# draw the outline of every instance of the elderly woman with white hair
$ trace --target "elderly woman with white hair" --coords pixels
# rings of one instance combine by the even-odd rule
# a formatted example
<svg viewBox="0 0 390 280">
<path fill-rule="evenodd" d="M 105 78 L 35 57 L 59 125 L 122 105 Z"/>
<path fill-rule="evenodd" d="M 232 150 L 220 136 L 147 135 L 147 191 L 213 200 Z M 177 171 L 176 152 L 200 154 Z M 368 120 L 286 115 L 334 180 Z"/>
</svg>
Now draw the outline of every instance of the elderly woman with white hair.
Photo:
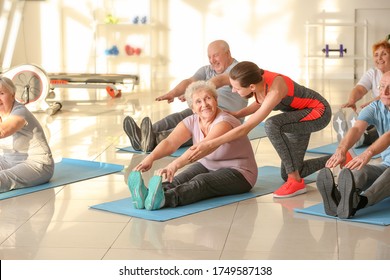
<svg viewBox="0 0 390 280">
<path fill-rule="evenodd" d="M 140 173 L 151 169 L 154 161 L 170 155 L 177 150 L 180 146 L 191 138 L 195 144 L 206 139 L 213 139 L 240 125 L 240 121 L 231 115 L 218 108 L 216 87 L 208 81 L 198 81 L 191 84 L 187 89 L 185 95 L 188 105 L 195 113 L 181 121 L 170 135 L 165 139 L 139 164 L 133 169 L 128 178 L 128 184 L 132 197 L 134 207 L 138 209 L 156 210 L 165 207 L 174 207 L 188 204 L 214 197 L 244 193 L 250 191 L 256 182 L 258 173 L 257 166 L 251 144 L 246 135 L 223 145 L 209 155 L 188 166 L 185 170 L 175 175 L 179 169 L 191 163 L 188 159 L 188 152 L 175 159 L 164 168 L 158 170 L 149 182 L 147 189 Z M 166 181 L 162 181 L 165 176 Z"/>
<path fill-rule="evenodd" d="M 16 101 L 15 96 L 16 88 L 12 81 L 6 77 L 0 76 L 0 175 L 0 193 L 16 189 L 34 186 L 48 182 L 52 177 L 54 170 L 54 161 L 42 127 L 38 121 L 30 111 L 22 104 Z"/>
</svg>

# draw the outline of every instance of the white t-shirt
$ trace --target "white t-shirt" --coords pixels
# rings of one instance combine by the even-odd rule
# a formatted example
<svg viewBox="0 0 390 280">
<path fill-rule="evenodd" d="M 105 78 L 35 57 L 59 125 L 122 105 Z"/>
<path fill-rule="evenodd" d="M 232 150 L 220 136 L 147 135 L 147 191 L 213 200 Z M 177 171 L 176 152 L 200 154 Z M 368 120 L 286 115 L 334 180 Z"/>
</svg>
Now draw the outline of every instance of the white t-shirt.
<svg viewBox="0 0 390 280">
<path fill-rule="evenodd" d="M 43 129 L 38 121 L 28 109 L 23 105 L 15 101 L 10 115 L 18 115 L 26 121 L 26 125 L 21 129 L 12 135 L 0 140 L 0 152 L 2 152 L 4 158 L 9 162 L 23 162 L 27 160 L 32 161 L 38 164 L 44 164 L 46 165 L 53 164 L 53 160 L 50 148 L 44 133 Z"/>
<path fill-rule="evenodd" d="M 372 93 L 372 97 L 375 98 L 379 96 L 379 88 L 380 82 L 382 75 L 383 75 L 381 71 L 376 68 L 370 68 L 361 78 L 357 84 L 363 86 L 368 91 L 372 90 L 371 91 Z"/>
<path fill-rule="evenodd" d="M 378 132 L 379 136 L 381 136 L 390 130 L 390 112 L 388 108 L 384 105 L 382 101 L 378 100 L 372 102 L 367 106 L 359 113 L 358 120 L 362 120 L 367 122 L 369 124 L 375 126 Z M 382 158 L 383 162 L 386 166 L 390 166 L 390 147 L 389 147 L 381 153 Z"/>
</svg>

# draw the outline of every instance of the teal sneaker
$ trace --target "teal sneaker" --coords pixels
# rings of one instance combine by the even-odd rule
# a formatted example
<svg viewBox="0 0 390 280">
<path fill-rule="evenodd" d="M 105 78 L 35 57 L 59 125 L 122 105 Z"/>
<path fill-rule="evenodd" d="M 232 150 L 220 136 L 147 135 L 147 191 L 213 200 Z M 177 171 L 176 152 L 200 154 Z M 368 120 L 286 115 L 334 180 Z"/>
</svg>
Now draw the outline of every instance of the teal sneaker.
<svg viewBox="0 0 390 280">
<path fill-rule="evenodd" d="M 145 209 L 150 210 L 155 210 L 159 209 L 163 207 L 165 203 L 165 199 L 164 192 L 162 188 L 162 177 L 160 176 L 155 175 L 150 179 L 148 187 L 148 195 L 145 200 Z"/>
<path fill-rule="evenodd" d="M 141 175 L 141 172 L 137 171 L 133 171 L 129 174 L 128 181 L 128 186 L 130 191 L 133 204 L 136 209 L 141 209 L 145 208 L 144 203 L 148 193 L 148 189 L 145 187 L 144 182 Z"/>
</svg>

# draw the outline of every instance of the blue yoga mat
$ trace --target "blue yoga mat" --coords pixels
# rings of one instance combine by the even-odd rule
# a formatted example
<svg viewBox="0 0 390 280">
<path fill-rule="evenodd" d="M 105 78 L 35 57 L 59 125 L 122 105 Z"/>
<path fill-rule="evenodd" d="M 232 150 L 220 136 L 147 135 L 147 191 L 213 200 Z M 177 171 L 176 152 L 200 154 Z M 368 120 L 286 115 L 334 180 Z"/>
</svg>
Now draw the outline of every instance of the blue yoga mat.
<svg viewBox="0 0 390 280">
<path fill-rule="evenodd" d="M 127 146 L 129 147 L 117 148 L 120 151 L 133 153 L 140 154 L 149 154 L 149 152 L 147 153 L 140 151 L 134 150 L 132 146 Z M 189 146 L 185 147 L 181 147 L 178 149 L 173 153 L 169 156 L 176 157 L 180 157 L 186 151 L 191 147 Z"/>
<path fill-rule="evenodd" d="M 390 225 L 390 197 L 378 203 L 378 204 L 359 210 L 354 216 L 349 219 L 340 219 L 336 217 L 326 215 L 324 211 L 323 203 L 317 204 L 303 209 L 295 208 L 294 211 L 298 213 L 302 213 L 324 217 L 336 219 L 344 221 L 357 222 L 378 225 L 385 226 Z"/>
<path fill-rule="evenodd" d="M 209 199 L 197 202 L 189 205 L 181 206 L 174 208 L 164 208 L 154 211 L 150 211 L 143 209 L 135 209 L 132 204 L 132 201 L 130 197 L 114 201 L 91 206 L 91 208 L 110 212 L 155 221 L 165 221 L 181 217 L 203 211 L 222 206 L 268 194 L 273 192 L 284 183 L 280 176 L 280 168 L 269 166 L 258 168 L 259 175 L 258 180 L 254 188 L 250 192 L 242 194 L 219 197 Z M 316 174 L 304 178 L 306 183 L 310 183 L 316 181 Z"/>
<path fill-rule="evenodd" d="M 267 137 L 264 127 L 264 123 L 261 123 L 258 125 L 248 133 L 248 138 L 251 140 L 259 139 L 262 138 Z M 135 153 L 142 154 L 146 152 L 141 151 L 137 151 L 132 148 L 134 147 L 129 146 L 128 147 L 116 148 L 120 151 Z M 178 149 L 178 150 L 171 154 L 172 157 L 178 157 L 182 155 L 189 147 L 190 146 L 186 147 L 182 147 Z"/>
<path fill-rule="evenodd" d="M 55 169 L 54 174 L 51 180 L 47 183 L 37 186 L 13 190 L 6 192 L 0 194 L 0 200 L 27 194 L 68 184 L 101 176 L 122 171 L 124 167 L 123 165 L 119 165 L 99 162 L 81 160 L 75 159 L 63 158 L 61 161 L 55 164 Z"/>
<path fill-rule="evenodd" d="M 259 124 L 248 133 L 248 136 L 249 140 L 253 140 L 262 138 L 267 137 L 264 126 L 264 122 L 263 122 Z"/>
<path fill-rule="evenodd" d="M 338 146 L 338 143 L 333 143 L 326 145 L 310 149 L 307 150 L 308 153 L 325 154 L 331 155 L 334 154 Z M 355 148 L 353 149 L 356 154 L 359 155 L 365 151 L 366 150 L 368 146 L 362 146 L 364 147 Z M 372 158 L 379 158 L 380 156 L 381 155 L 376 155 Z"/>
</svg>

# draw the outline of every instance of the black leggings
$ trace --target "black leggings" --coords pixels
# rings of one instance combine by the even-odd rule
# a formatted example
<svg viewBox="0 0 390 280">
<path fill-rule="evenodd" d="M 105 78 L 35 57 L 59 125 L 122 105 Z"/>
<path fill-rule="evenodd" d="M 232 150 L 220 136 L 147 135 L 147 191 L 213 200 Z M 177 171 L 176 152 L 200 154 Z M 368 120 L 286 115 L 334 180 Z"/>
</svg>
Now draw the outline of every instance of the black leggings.
<svg viewBox="0 0 390 280">
<path fill-rule="evenodd" d="M 165 182 L 162 184 L 165 196 L 165 203 L 164 207 L 175 207 L 181 205 L 185 205 L 210 198 L 244 193 L 249 192 L 252 187 L 242 174 L 238 170 L 231 168 L 222 168 L 211 172 L 200 163 L 198 162 L 193 164 L 174 177 L 173 183 Z"/>
<path fill-rule="evenodd" d="M 319 131 L 327 126 L 331 119 L 332 114 L 330 106 L 326 106 L 323 115 L 315 120 L 301 121 L 304 118 L 311 112 L 311 109 L 305 109 L 285 112 L 268 118 L 265 123 L 265 130 L 269 139 L 276 150 L 281 160 L 281 175 L 283 180 L 287 181 L 287 175 L 297 170 L 302 178 L 303 178 L 319 170 L 324 167 L 326 162 L 331 156 L 326 156 L 304 161 L 304 157 L 308 146 L 311 134 L 313 132 Z"/>
</svg>

